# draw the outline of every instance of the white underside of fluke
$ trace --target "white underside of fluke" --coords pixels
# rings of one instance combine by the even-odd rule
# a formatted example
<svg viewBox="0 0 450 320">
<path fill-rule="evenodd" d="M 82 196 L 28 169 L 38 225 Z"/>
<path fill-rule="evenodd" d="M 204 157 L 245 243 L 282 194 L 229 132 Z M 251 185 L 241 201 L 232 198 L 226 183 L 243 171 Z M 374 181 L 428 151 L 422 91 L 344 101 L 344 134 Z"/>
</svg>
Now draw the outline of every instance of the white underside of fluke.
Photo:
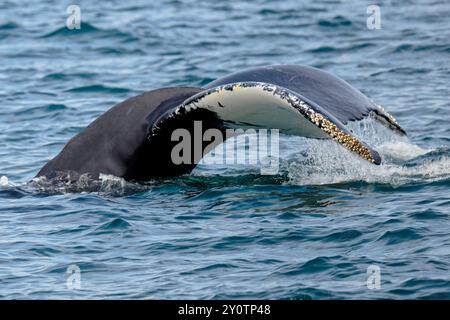
<svg viewBox="0 0 450 320">
<path fill-rule="evenodd" d="M 219 89 L 215 90 L 195 101 L 185 104 L 186 111 L 197 108 L 201 108 L 209 110 L 216 113 L 219 118 L 227 123 L 230 128 L 243 128 L 250 127 L 257 128 L 278 129 L 282 132 L 288 134 L 311 138 L 329 139 L 330 137 L 293 107 L 289 101 L 264 89 L 264 85 L 258 86 L 243 86 L 235 85 L 232 90 Z"/>
<path fill-rule="evenodd" d="M 277 129 L 284 133 L 309 138 L 332 139 L 349 150 L 359 155 L 371 163 L 380 164 L 381 160 L 379 154 L 357 138 L 337 119 L 319 106 L 314 106 L 314 103 L 287 89 L 272 84 L 255 82 L 243 82 L 223 85 L 205 90 L 191 97 L 170 113 L 169 117 L 175 117 L 180 114 L 185 114 L 197 109 L 212 111 L 228 128 L 244 128 L 248 127 L 270 129 Z"/>
</svg>

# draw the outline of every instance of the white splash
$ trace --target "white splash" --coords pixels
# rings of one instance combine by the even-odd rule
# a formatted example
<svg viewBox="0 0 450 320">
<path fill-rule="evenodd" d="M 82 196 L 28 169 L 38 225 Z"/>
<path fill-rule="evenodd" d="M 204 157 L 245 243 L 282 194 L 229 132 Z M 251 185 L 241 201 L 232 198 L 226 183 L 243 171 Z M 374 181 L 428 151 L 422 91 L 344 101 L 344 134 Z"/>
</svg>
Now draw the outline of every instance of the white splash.
<svg viewBox="0 0 450 320">
<path fill-rule="evenodd" d="M 346 157 L 329 157 L 323 154 L 318 157 L 310 154 L 309 158 L 306 162 L 300 161 L 294 161 L 290 163 L 288 169 L 289 183 L 299 185 L 311 185 L 334 184 L 346 182 L 361 181 L 369 183 L 377 183 L 390 184 L 395 186 L 427 180 L 429 182 L 442 180 L 450 177 L 450 158 L 446 157 L 442 157 L 438 159 L 428 160 L 413 166 L 406 166 L 391 164 L 384 164 L 377 166 L 364 162 L 357 158 L 350 159 Z"/>
<path fill-rule="evenodd" d="M 104 192 L 107 193 L 119 190 L 123 190 L 128 185 L 127 181 L 122 178 L 113 175 L 105 174 L 100 174 L 99 177 L 101 184 L 100 188 L 100 192 Z"/>
<path fill-rule="evenodd" d="M 407 161 L 425 154 L 433 150 L 422 149 L 421 147 L 405 141 L 390 141 L 385 143 L 378 146 L 377 149 L 381 154 L 388 155 L 392 158 L 398 160 Z"/>
<path fill-rule="evenodd" d="M 424 149 L 410 142 L 408 138 L 393 133 L 372 120 L 363 120 L 349 125 L 354 134 L 374 147 L 381 155 L 383 159 L 383 164 L 379 166 L 373 165 L 346 150 L 339 145 L 329 140 L 323 140 L 301 139 L 297 139 L 297 147 L 301 152 L 292 153 L 288 160 L 288 175 L 290 184 L 303 185 L 311 185 L 334 184 L 346 182 L 361 181 L 369 183 L 381 183 L 396 186 L 424 181 L 432 182 L 450 178 L 450 157 L 445 155 L 428 159 L 424 158 L 412 163 L 407 163 L 434 150 Z"/>
<path fill-rule="evenodd" d="M 9 179 L 5 176 L 1 176 L 0 181 L 0 187 L 7 187 L 9 184 Z"/>
</svg>

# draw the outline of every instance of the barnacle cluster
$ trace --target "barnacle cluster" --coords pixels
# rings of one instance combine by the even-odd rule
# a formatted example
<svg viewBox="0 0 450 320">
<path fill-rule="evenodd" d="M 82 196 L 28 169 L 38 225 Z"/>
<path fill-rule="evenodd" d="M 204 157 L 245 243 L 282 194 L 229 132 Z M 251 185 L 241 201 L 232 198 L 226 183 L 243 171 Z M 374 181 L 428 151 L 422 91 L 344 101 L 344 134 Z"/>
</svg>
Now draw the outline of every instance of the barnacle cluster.
<svg viewBox="0 0 450 320">
<path fill-rule="evenodd" d="M 344 132 L 338 128 L 335 124 L 330 121 L 326 119 L 319 113 L 311 112 L 309 116 L 310 121 L 317 125 L 318 127 L 326 133 L 334 140 L 340 143 L 346 148 L 351 151 L 356 153 L 365 159 L 372 163 L 375 163 L 375 159 L 374 159 L 370 150 L 362 144 L 359 140 L 352 136 Z"/>
<path fill-rule="evenodd" d="M 291 104 L 298 110 L 308 119 L 323 131 L 327 134 L 335 141 L 341 144 L 346 148 L 351 151 L 357 154 L 368 161 L 372 163 L 376 163 L 376 161 L 373 157 L 372 153 L 369 148 L 363 145 L 363 143 L 356 138 L 350 135 L 342 130 L 335 124 L 329 120 L 325 118 L 322 114 L 313 110 L 307 103 L 295 96 L 290 95 L 289 99 Z"/>
</svg>

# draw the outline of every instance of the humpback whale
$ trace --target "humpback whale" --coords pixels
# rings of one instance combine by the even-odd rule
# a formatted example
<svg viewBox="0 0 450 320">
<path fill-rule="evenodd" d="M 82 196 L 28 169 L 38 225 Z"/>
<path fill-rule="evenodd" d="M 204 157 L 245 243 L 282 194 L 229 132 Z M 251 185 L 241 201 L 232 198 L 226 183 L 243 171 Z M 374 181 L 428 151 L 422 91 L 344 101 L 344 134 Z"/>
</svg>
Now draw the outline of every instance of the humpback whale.
<svg viewBox="0 0 450 320">
<path fill-rule="evenodd" d="M 406 134 L 392 115 L 359 91 L 343 80 L 325 71 L 306 66 L 290 65 L 274 65 L 243 70 L 218 79 L 208 84 L 205 88 L 189 87 L 172 87 L 153 90 L 128 99 L 111 108 L 93 122 L 84 130 L 69 141 L 60 153 L 43 167 L 37 175 L 52 179 L 73 179 L 87 173 L 92 179 L 98 179 L 100 174 L 109 174 L 129 180 L 146 181 L 156 177 L 171 176 L 189 173 L 195 168 L 196 162 L 175 164 L 171 160 L 171 151 L 178 142 L 171 140 L 171 133 L 180 127 L 193 133 L 195 121 L 202 121 L 203 129 L 215 128 L 223 132 L 229 128 L 247 127 L 260 128 L 277 128 L 283 133 L 317 139 L 332 139 L 345 148 L 375 165 L 382 163 L 381 157 L 375 149 L 355 136 L 346 126 L 347 122 L 361 120 L 370 116 L 401 136 Z M 204 142 L 203 149 L 210 143 Z"/>
</svg>

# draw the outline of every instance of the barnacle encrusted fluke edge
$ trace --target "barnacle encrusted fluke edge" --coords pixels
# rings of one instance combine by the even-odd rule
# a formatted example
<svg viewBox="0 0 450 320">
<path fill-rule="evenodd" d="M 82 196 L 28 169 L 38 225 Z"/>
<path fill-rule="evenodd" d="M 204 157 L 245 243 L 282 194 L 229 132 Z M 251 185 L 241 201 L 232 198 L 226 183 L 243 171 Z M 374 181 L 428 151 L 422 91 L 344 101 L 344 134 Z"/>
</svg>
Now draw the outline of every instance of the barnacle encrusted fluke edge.
<svg viewBox="0 0 450 320">
<path fill-rule="evenodd" d="M 227 75 L 210 83 L 203 88 L 191 87 L 175 87 L 156 89 L 131 98 L 113 107 L 98 118 L 82 132 L 70 140 L 61 152 L 41 169 L 38 175 L 51 178 L 69 172 L 81 175 L 86 174 L 95 179 L 101 174 L 109 174 L 129 180 L 145 181 L 159 176 L 172 176 L 191 172 L 197 164 L 177 164 L 172 161 L 171 153 L 176 142 L 171 139 L 173 131 L 181 127 L 191 134 L 195 132 L 192 124 L 201 120 L 204 131 L 213 128 L 223 131 L 239 128 L 255 128 L 278 129 L 284 133 L 314 139 L 331 139 L 372 164 L 381 164 L 381 158 L 377 151 L 355 135 L 347 127 L 347 123 L 371 117 L 396 133 L 402 135 L 406 134 L 393 116 L 345 81 L 327 72 L 312 67 L 291 65 L 277 65 L 248 69 Z M 201 151 L 206 150 L 206 145 L 201 145 Z"/>
<path fill-rule="evenodd" d="M 302 115 L 306 119 L 316 126 L 325 133 L 332 139 L 342 145 L 347 149 L 357 154 L 361 157 L 372 163 L 377 164 L 381 164 L 381 158 L 376 151 L 372 150 L 347 130 L 344 125 L 330 115 L 324 115 L 325 111 L 319 110 L 320 106 L 312 107 L 312 103 L 308 104 L 307 99 L 285 88 L 281 88 L 275 85 L 265 83 L 253 82 L 239 82 L 216 87 L 196 95 L 188 99 L 173 112 L 168 115 L 168 117 L 176 117 L 187 112 L 201 108 L 207 109 L 214 112 L 218 112 L 217 107 L 224 108 L 228 105 L 227 100 L 222 93 L 235 91 L 238 94 L 242 94 L 247 89 L 252 88 L 269 93 L 281 100 L 280 103 L 285 102 Z M 257 91 L 252 94 L 258 95 Z M 282 130 L 284 128 L 277 128 Z M 248 98 L 246 100 L 248 104 Z"/>
</svg>

